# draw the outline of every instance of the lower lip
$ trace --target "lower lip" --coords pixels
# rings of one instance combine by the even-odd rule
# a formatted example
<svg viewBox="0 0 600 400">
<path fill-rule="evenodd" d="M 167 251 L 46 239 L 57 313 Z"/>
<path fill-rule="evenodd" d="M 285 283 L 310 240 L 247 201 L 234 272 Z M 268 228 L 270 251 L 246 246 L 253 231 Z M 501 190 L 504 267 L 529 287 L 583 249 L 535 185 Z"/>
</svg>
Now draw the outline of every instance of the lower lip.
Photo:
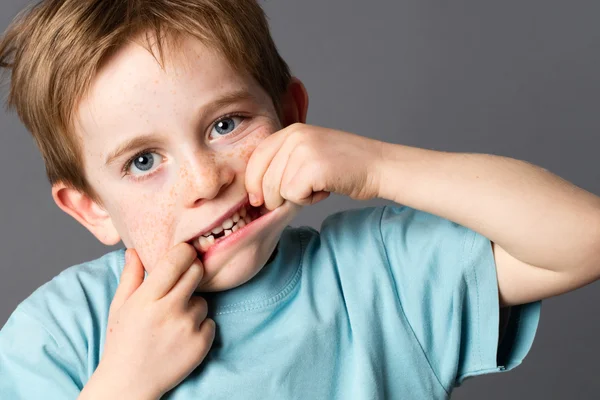
<svg viewBox="0 0 600 400">
<path fill-rule="evenodd" d="M 233 247 L 245 238 L 256 233 L 271 221 L 277 213 L 278 208 L 269 212 L 254 220 L 249 224 L 245 225 L 244 227 L 217 241 L 204 253 L 199 255 L 202 262 L 205 263 L 213 254 Z"/>
</svg>

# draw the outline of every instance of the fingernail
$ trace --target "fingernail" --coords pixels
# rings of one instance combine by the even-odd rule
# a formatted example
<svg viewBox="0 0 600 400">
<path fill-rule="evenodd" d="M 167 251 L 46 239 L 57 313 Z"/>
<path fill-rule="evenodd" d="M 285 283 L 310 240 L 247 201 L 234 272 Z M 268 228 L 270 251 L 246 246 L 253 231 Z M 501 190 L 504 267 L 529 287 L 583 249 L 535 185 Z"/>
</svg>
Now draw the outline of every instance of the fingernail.
<svg viewBox="0 0 600 400">
<path fill-rule="evenodd" d="M 256 206 L 257 204 L 258 199 L 257 199 L 256 195 L 252 194 L 249 195 L 249 200 L 251 204 L 251 205 Z"/>
</svg>

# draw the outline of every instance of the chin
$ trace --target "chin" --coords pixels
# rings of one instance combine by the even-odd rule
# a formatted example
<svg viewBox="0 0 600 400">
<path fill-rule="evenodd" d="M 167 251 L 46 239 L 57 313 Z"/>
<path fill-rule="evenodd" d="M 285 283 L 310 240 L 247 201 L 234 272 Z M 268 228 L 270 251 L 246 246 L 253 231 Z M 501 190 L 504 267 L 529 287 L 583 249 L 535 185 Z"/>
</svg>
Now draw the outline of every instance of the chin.
<svg viewBox="0 0 600 400">
<path fill-rule="evenodd" d="M 199 285 L 197 290 L 201 292 L 217 292 L 232 289 L 241 285 L 247 282 L 257 275 L 267 262 L 271 254 L 277 245 L 278 236 L 277 240 L 273 240 L 268 249 L 263 250 L 258 248 L 255 252 L 251 249 L 245 249 L 233 255 L 227 260 L 219 264 L 219 260 L 215 257 L 208 261 L 205 267 L 205 279 L 203 283 Z"/>
<path fill-rule="evenodd" d="M 205 277 L 198 287 L 198 291 L 210 292 L 223 291 L 237 287 L 251 280 L 266 264 L 275 249 L 284 229 L 294 218 L 302 207 L 293 203 L 286 201 L 283 205 L 261 217 L 256 223 L 255 227 L 244 239 L 240 239 L 237 243 L 219 251 L 213 254 L 203 262 L 205 270 Z"/>
</svg>

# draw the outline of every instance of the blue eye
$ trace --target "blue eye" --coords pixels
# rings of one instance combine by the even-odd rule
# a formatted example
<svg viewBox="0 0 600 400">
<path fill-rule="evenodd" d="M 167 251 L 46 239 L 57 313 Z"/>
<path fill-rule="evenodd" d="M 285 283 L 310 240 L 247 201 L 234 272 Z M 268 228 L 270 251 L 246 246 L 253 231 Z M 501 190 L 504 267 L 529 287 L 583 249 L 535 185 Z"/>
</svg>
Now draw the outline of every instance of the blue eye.
<svg viewBox="0 0 600 400">
<path fill-rule="evenodd" d="M 160 165 L 160 160 L 161 156 L 159 154 L 152 152 L 145 152 L 137 155 L 129 161 L 126 168 L 129 173 L 130 169 L 133 172 L 133 167 L 137 168 L 142 173 L 132 173 L 135 175 L 143 175 L 147 172 L 151 170 L 155 164 Z M 155 156 L 159 156 L 159 160 L 155 160 Z"/>
<path fill-rule="evenodd" d="M 218 135 L 215 137 L 226 135 L 234 131 L 243 121 L 246 117 L 238 116 L 229 116 L 231 117 L 226 117 L 220 120 L 215 123 L 211 132 L 217 132 Z"/>
</svg>

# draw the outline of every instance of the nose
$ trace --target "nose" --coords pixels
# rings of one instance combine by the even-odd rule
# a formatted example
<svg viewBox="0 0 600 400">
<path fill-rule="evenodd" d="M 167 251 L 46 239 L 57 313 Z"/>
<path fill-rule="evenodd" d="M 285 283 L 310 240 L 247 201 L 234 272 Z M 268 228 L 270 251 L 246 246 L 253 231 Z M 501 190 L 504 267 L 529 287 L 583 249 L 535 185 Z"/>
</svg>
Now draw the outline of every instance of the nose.
<svg viewBox="0 0 600 400">
<path fill-rule="evenodd" d="M 182 194 L 186 207 L 196 207 L 207 201 L 218 197 L 225 189 L 229 187 L 235 178 L 235 172 L 228 162 L 216 156 L 214 152 L 208 152 L 206 150 L 197 152 L 180 168 L 179 178 Z"/>
</svg>

